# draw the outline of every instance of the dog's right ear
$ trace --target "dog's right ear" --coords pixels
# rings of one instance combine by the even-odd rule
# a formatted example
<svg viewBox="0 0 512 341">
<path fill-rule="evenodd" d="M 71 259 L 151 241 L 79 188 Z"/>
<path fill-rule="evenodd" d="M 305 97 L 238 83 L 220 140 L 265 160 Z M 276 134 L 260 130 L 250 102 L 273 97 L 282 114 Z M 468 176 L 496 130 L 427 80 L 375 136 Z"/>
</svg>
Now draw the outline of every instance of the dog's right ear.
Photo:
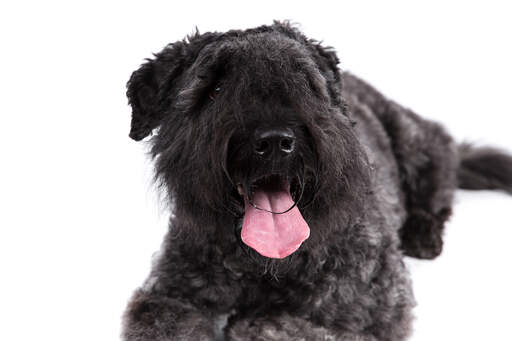
<svg viewBox="0 0 512 341">
<path fill-rule="evenodd" d="M 129 135 L 131 139 L 138 141 L 149 135 L 152 130 L 157 124 L 157 119 L 155 116 L 155 107 L 158 90 L 158 83 L 156 79 L 154 67 L 154 60 L 149 60 L 131 75 L 130 79 L 127 84 L 127 96 L 132 109 L 132 114 L 131 127 Z"/>
<path fill-rule="evenodd" d="M 150 134 L 154 128 L 158 126 L 162 117 L 157 109 L 160 87 L 161 89 L 162 67 L 158 64 L 162 63 L 158 59 L 158 55 L 155 55 L 155 59 L 148 60 L 137 70 L 132 74 L 127 84 L 127 96 L 132 109 L 132 114 L 131 127 L 129 137 L 137 141 L 141 140 Z M 179 59 L 176 63 L 180 63 Z"/>
<path fill-rule="evenodd" d="M 127 96 L 132 109 L 132 114 L 131 127 L 129 135 L 133 139 L 137 141 L 141 140 L 150 134 L 155 128 L 159 126 L 164 114 L 158 107 L 164 88 L 168 89 L 176 80 L 183 71 L 184 57 L 184 50 L 187 44 L 184 40 L 169 45 L 157 54 L 155 54 L 153 59 L 149 59 L 137 70 L 132 74 L 127 84 Z"/>
<path fill-rule="evenodd" d="M 148 59 L 139 69 L 134 72 L 127 84 L 127 96 L 132 107 L 132 115 L 131 128 L 129 136 L 136 141 L 142 140 L 158 127 L 167 111 L 161 106 L 173 102 L 173 95 L 177 95 L 177 88 L 180 83 L 180 78 L 193 64 L 201 50 L 210 43 L 216 41 L 220 34 L 211 31 L 201 35 L 197 29 L 195 33 L 185 39 L 168 45 L 160 52 L 155 54 L 153 59 Z"/>
</svg>

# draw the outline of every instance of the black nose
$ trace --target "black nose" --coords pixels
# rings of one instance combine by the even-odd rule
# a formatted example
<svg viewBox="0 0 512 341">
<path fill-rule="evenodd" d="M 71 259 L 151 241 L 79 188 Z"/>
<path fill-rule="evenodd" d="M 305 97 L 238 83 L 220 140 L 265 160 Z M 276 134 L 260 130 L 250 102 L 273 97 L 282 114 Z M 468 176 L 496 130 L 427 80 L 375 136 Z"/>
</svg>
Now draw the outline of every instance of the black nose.
<svg viewBox="0 0 512 341">
<path fill-rule="evenodd" d="M 256 131 L 254 137 L 253 149 L 255 154 L 265 158 L 290 155 L 295 150 L 295 135 L 291 129 L 283 128 L 282 129 L 276 128 L 270 128 L 272 129 L 260 130 L 262 129 Z"/>
</svg>

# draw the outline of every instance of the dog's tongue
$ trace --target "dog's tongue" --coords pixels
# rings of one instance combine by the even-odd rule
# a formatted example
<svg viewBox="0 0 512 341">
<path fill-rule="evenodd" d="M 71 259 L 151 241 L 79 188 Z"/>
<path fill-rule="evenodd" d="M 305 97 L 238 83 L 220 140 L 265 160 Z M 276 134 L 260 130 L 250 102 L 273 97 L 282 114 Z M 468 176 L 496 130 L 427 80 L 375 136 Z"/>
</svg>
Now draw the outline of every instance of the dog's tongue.
<svg viewBox="0 0 512 341">
<path fill-rule="evenodd" d="M 309 237 L 309 228 L 307 224 L 296 206 L 288 212 L 281 214 L 274 214 L 254 208 L 248 201 L 247 197 L 245 197 L 245 214 L 241 234 L 242 241 L 262 255 L 271 258 L 283 258 L 291 254 L 297 250 L 303 241 Z M 274 212 L 283 212 L 290 208 L 294 203 L 288 190 L 266 190 L 258 189 L 253 196 L 253 203 L 258 207 Z"/>
</svg>

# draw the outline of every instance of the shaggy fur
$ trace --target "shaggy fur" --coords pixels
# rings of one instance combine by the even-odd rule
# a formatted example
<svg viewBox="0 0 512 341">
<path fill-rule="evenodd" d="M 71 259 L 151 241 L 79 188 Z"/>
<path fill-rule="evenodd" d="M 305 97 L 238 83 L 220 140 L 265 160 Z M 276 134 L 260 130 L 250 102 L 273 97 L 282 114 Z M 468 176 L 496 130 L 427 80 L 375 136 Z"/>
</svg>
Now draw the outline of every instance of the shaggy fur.
<svg viewBox="0 0 512 341">
<path fill-rule="evenodd" d="M 412 112 L 385 98 L 362 80 L 338 70 L 335 52 L 306 37 L 286 22 L 248 30 L 198 34 L 169 45 L 133 73 L 127 92 L 133 112 L 130 137 L 138 141 L 156 131 L 150 140 L 158 181 L 165 189 L 173 208 L 170 228 L 149 278 L 134 294 L 124 316 L 123 339 L 131 341 L 208 340 L 404 340 L 410 333 L 414 301 L 409 278 L 402 259 L 404 254 L 422 258 L 434 258 L 441 253 L 443 225 L 450 215 L 454 191 L 459 181 L 464 188 L 512 188 L 512 159 L 499 151 L 456 145 L 440 125 L 422 119 Z M 244 206 L 236 185 L 247 179 L 277 172 L 290 179 L 295 200 L 312 233 L 295 253 L 283 259 L 268 259 L 240 242 L 240 229 Z M 251 140 L 256 130 L 283 127 L 294 132 L 296 149 L 291 157 L 284 159 L 262 160 L 252 153 Z M 304 193 L 300 201 L 297 194 L 302 189 Z"/>
</svg>

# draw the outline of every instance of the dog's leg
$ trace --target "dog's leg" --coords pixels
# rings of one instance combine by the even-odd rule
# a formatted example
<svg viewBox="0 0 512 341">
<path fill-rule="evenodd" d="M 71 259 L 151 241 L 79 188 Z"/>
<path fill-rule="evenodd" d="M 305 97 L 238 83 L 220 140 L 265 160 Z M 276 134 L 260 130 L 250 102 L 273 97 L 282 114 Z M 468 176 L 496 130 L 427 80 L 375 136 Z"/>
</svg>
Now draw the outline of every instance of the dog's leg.
<svg viewBox="0 0 512 341">
<path fill-rule="evenodd" d="M 407 218 L 400 231 L 401 246 L 405 254 L 414 257 L 428 259 L 434 258 L 441 253 L 443 244 L 442 236 L 445 222 L 450 216 L 453 197 L 453 193 L 456 187 L 457 152 L 456 145 L 442 127 L 435 123 L 423 119 L 412 112 L 392 102 L 388 102 L 386 110 L 381 113 L 380 118 L 391 138 L 393 149 L 398 165 L 407 207 Z"/>
<path fill-rule="evenodd" d="M 122 339 L 126 341 L 165 341 L 174 340 L 178 341 L 195 340 L 214 340 L 214 325 L 213 320 L 202 313 L 196 308 L 189 304 L 183 301 L 152 293 L 138 290 L 134 295 L 125 313 Z"/>
<path fill-rule="evenodd" d="M 386 98 L 371 86 L 351 74 L 345 74 L 346 92 L 368 106 L 380 121 L 388 134 L 399 169 L 402 188 L 405 196 L 407 212 L 407 219 L 400 230 L 401 246 L 405 254 L 414 257 L 430 259 L 436 257 L 441 253 L 443 244 L 442 237 L 445 222 L 450 216 L 454 190 L 458 184 L 456 178 L 458 159 L 457 147 L 452 139 L 441 126 L 433 122 L 423 119 L 411 111 Z"/>
<path fill-rule="evenodd" d="M 227 285 L 226 273 L 223 269 L 221 256 L 213 250 L 207 247 L 205 243 L 196 238 L 197 246 L 189 242 L 190 234 L 180 233 L 178 227 L 167 235 L 162 247 L 161 253 L 155 261 L 150 276 L 142 287 L 135 292 L 129 303 L 124 315 L 123 322 L 122 341 L 164 341 L 214 340 L 217 334 L 215 326 L 216 319 L 223 314 L 228 313 L 238 297 L 240 289 L 234 288 Z"/>
<path fill-rule="evenodd" d="M 350 74 L 344 74 L 345 91 L 350 96 L 355 96 L 359 102 L 363 103 L 369 107 L 382 124 L 390 139 L 399 170 L 403 192 L 405 196 L 407 212 L 407 218 L 400 231 L 402 248 L 406 255 L 421 258 L 432 259 L 441 253 L 443 244 L 442 237 L 444 223 L 450 217 L 453 195 L 457 183 L 456 174 L 458 159 L 457 147 L 451 138 L 439 124 L 423 119 L 411 111 L 387 99 L 376 90 L 365 82 Z"/>
<path fill-rule="evenodd" d="M 370 335 L 361 335 L 348 332 L 330 330 L 326 328 L 315 325 L 309 321 L 301 318 L 285 314 L 278 316 L 265 318 L 245 319 L 239 319 L 235 318 L 230 321 L 226 329 L 227 341 L 276 341 L 280 340 L 297 341 L 340 341 L 344 340 L 359 341 L 377 341 L 376 338 Z"/>
</svg>

